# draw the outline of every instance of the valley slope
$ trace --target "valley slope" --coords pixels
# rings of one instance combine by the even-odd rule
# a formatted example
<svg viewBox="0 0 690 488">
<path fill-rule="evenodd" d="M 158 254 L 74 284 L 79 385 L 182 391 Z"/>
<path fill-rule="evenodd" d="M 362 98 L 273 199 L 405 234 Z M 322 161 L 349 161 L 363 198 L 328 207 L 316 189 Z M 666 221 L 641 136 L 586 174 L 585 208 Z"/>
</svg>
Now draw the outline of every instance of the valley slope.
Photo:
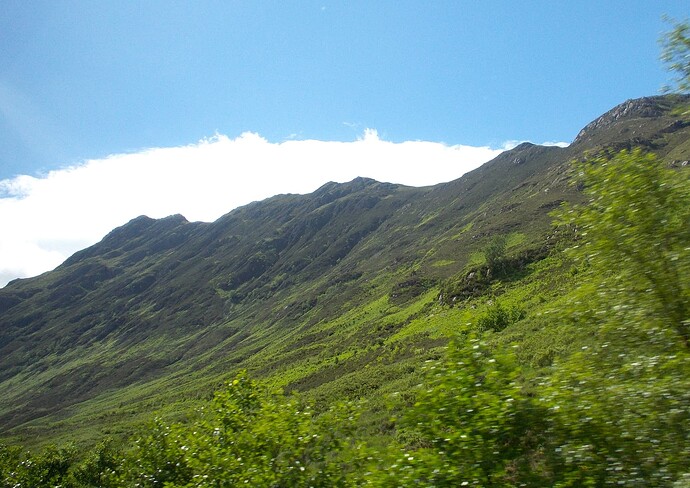
<svg viewBox="0 0 690 488">
<path fill-rule="evenodd" d="M 328 183 L 309 195 L 280 195 L 233 210 L 213 223 L 189 222 L 180 214 L 157 220 L 142 216 L 112 231 L 102 241 L 73 255 L 56 269 L 37 277 L 11 282 L 0 293 L 0 437 L 30 445 L 70 437 L 87 443 L 105 433 L 122 434 L 156 410 L 175 415 L 209 394 L 224 379 L 243 369 L 274 387 L 305 392 L 318 400 L 370 397 L 375 392 L 406 387 L 425 358 L 435 357 L 472 312 L 462 306 L 465 300 L 484 291 L 463 285 L 483 267 L 483 251 L 495 236 L 506 236 L 508 258 L 521 279 L 559 243 L 548 213 L 563 203 L 583 201 L 578 188 L 570 184 L 569 162 L 603 150 L 642 147 L 658 154 L 668 165 L 685 165 L 690 158 L 690 127 L 673 109 L 689 99 L 667 96 L 632 100 L 621 104 L 586 126 L 568 148 L 547 147 L 524 143 L 452 182 L 417 189 L 358 177 L 349 183 Z"/>
</svg>

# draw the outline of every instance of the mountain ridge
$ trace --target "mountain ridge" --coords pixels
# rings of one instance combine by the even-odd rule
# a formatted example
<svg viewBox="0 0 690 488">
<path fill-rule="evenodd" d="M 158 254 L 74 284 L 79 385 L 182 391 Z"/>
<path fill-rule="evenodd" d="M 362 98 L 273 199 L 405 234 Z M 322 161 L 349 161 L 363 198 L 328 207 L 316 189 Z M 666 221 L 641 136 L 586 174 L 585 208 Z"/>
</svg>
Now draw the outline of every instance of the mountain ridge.
<svg viewBox="0 0 690 488">
<path fill-rule="evenodd" d="M 672 110 L 687 98 L 650 97 L 642 102 L 625 102 L 587 125 L 567 148 L 522 143 L 458 179 L 438 185 L 416 188 L 361 177 L 345 183 L 327 182 L 309 195 L 282 194 L 240 207 L 209 223 L 187 221 L 181 214 L 155 220 L 142 215 L 108 233 L 100 242 L 76 253 L 52 271 L 35 278 L 15 280 L 0 291 L 0 382 L 6 394 L 0 399 L 0 437 L 14 435 L 29 439 L 35 432 L 79 418 L 80 412 L 102 407 L 106 424 L 111 417 L 123 422 L 156 402 L 186 400 L 209 391 L 224 376 L 243 367 L 288 389 L 330 391 L 381 355 L 373 346 L 389 343 L 425 307 L 438 301 L 438 289 L 446 280 L 460 279 L 477 266 L 475 258 L 497 234 L 508 237 L 508 255 L 527 261 L 542 255 L 552 231 L 549 212 L 564 202 L 580 202 L 583 196 L 569 183 L 568 162 L 594 152 L 642 144 L 661 155 L 669 163 L 690 156 L 690 130 Z M 445 342 L 441 337 L 422 334 L 404 347 L 432 350 Z M 410 309 L 408 318 L 398 319 L 396 314 Z M 353 310 L 373 311 L 352 317 Z M 289 371 L 299 364 L 302 372 Z"/>
</svg>

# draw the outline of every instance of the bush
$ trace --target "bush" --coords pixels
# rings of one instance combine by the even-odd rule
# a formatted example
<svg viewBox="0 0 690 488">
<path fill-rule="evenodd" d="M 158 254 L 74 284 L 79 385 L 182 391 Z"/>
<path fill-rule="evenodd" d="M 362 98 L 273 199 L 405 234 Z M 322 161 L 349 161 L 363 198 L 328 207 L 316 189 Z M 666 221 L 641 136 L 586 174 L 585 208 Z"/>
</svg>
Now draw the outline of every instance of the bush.
<svg viewBox="0 0 690 488">
<path fill-rule="evenodd" d="M 500 332 L 510 325 L 524 318 L 525 316 L 525 311 L 517 306 L 503 307 L 501 303 L 496 300 L 487 310 L 485 314 L 481 316 L 477 319 L 477 329 L 481 332 L 489 331 Z"/>
</svg>

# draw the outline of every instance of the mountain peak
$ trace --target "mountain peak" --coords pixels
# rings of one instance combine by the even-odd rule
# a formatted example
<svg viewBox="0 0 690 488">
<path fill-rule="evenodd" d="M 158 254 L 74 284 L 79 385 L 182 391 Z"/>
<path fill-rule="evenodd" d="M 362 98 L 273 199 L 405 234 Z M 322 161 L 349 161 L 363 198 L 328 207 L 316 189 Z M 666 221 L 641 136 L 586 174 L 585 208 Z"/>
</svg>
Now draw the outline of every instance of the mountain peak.
<svg viewBox="0 0 690 488">
<path fill-rule="evenodd" d="M 317 189 L 315 193 L 329 192 L 335 189 L 349 189 L 358 190 L 368 186 L 380 183 L 378 181 L 370 178 L 359 176 L 348 182 L 339 183 L 332 181 L 326 183 Z"/>
<path fill-rule="evenodd" d="M 663 95 L 661 96 L 653 96 L 634 99 L 629 99 L 613 108 L 585 126 L 578 134 L 573 143 L 576 144 L 584 142 L 592 138 L 595 133 L 609 128 L 625 120 L 654 118 L 662 115 L 670 110 L 679 103 L 686 103 L 690 102 L 690 95 Z"/>
<path fill-rule="evenodd" d="M 68 266 L 84 259 L 123 247 L 132 247 L 145 241 L 158 241 L 176 228 L 191 224 L 182 214 L 175 214 L 159 219 L 155 219 L 142 214 L 108 233 L 99 243 L 77 252 L 67 259 L 61 266 Z"/>
<path fill-rule="evenodd" d="M 152 218 L 145 215 L 141 215 L 131 220 L 125 224 L 115 229 L 108 234 L 105 239 L 116 236 L 123 233 L 131 234 L 132 233 L 141 233 L 152 226 L 163 227 L 167 228 L 189 223 L 187 219 L 180 214 L 175 214 L 163 218 L 157 219 Z"/>
<path fill-rule="evenodd" d="M 517 152 L 525 150 L 536 146 L 536 145 L 530 142 L 522 142 L 510 150 L 510 151 Z"/>
<path fill-rule="evenodd" d="M 364 177 L 357 177 L 348 182 L 340 183 L 331 181 L 318 188 L 312 195 L 323 203 L 326 203 L 350 194 L 358 192 L 371 188 L 382 189 L 386 191 L 392 191 L 400 185 L 389 183 L 383 183 L 373 179 Z"/>
</svg>

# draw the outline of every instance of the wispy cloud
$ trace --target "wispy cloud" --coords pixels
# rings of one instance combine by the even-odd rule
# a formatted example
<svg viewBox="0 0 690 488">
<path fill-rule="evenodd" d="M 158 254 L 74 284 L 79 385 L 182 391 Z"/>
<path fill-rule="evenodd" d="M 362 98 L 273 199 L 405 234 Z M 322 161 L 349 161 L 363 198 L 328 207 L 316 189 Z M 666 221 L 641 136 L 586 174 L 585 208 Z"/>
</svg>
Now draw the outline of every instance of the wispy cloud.
<svg viewBox="0 0 690 488">
<path fill-rule="evenodd" d="M 22 176 L 0 182 L 0 221 L 3 225 L 0 241 L 0 287 L 10 279 L 35 275 L 53 268 L 74 252 L 96 242 L 112 229 L 139 215 L 145 214 L 155 218 L 181 213 L 190 220 L 212 221 L 238 206 L 281 193 L 309 193 L 328 181 L 344 182 L 361 175 L 382 181 L 421 186 L 453 180 L 498 155 L 502 149 L 456 145 L 452 146 L 434 142 L 412 141 L 397 143 L 382 140 L 374 129 L 366 129 L 361 137 L 352 142 L 308 140 L 290 140 L 273 144 L 255 133 L 245 133 L 234 139 L 221 134 L 188 146 L 150 149 L 131 154 L 120 154 L 54 171 L 42 177 Z"/>
</svg>

